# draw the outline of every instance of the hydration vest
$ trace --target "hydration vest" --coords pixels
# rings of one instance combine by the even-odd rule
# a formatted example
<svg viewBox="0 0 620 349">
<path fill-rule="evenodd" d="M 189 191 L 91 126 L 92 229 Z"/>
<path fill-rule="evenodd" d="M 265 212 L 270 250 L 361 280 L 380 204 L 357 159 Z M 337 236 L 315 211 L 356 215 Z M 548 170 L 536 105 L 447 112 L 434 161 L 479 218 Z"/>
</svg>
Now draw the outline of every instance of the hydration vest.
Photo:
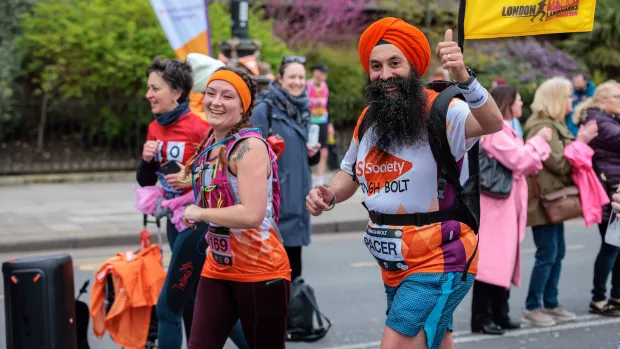
<svg viewBox="0 0 620 349">
<path fill-rule="evenodd" d="M 225 155 L 227 160 L 234 148 L 240 141 L 252 137 L 260 139 L 267 147 L 271 165 L 271 174 L 270 174 L 272 186 L 271 190 L 273 213 L 272 218 L 275 224 L 279 223 L 281 194 L 278 173 L 278 166 L 276 160 L 276 155 L 269 145 L 262 136 L 260 129 L 256 128 L 251 128 L 239 132 L 209 146 L 197 156 L 196 160 L 192 166 L 192 183 L 195 199 L 198 204 L 200 199 L 205 201 L 203 192 L 209 192 L 209 202 L 203 202 L 202 207 L 218 208 L 232 206 L 239 203 L 235 197 L 230 184 L 228 166 L 219 162 L 219 158 L 214 164 L 207 164 L 204 159 L 211 150 L 220 145 L 225 144 Z M 208 168 L 213 167 L 212 178 L 210 185 L 204 186 L 204 178 L 201 177 L 201 183 L 196 183 L 194 176 L 200 172 L 203 176 Z M 211 136 L 206 144 L 213 142 L 215 136 Z M 278 230 L 276 225 L 274 229 Z"/>
</svg>

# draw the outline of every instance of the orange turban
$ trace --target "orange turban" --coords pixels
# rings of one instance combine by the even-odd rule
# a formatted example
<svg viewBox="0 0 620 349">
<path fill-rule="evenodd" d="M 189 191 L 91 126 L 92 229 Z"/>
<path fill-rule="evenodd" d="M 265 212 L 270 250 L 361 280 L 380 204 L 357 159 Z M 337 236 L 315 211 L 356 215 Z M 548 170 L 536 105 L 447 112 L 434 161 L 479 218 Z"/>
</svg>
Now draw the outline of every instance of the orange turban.
<svg viewBox="0 0 620 349">
<path fill-rule="evenodd" d="M 362 34 L 358 46 L 358 52 L 361 64 L 368 75 L 369 71 L 370 57 L 371 52 L 381 39 L 397 47 L 404 55 L 417 72 L 419 76 L 423 76 L 426 72 L 429 66 L 431 57 L 431 52 L 429 43 L 426 37 L 420 30 L 399 18 L 387 17 L 372 23 Z"/>
</svg>

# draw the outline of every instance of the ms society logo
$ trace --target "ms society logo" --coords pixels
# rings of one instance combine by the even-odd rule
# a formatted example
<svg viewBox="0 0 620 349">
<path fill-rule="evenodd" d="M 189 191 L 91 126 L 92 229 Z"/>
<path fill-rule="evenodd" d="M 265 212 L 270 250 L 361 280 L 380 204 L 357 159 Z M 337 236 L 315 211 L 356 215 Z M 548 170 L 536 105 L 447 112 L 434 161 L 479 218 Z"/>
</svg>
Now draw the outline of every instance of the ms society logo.
<svg viewBox="0 0 620 349">
<path fill-rule="evenodd" d="M 502 17 L 518 17 L 529 18 L 531 22 L 537 21 L 544 22 L 557 18 L 576 16 L 578 15 L 580 0 L 542 0 L 537 3 L 523 6 L 512 6 L 508 5 L 502 7 Z"/>
<path fill-rule="evenodd" d="M 386 193 L 395 192 L 404 192 L 408 190 L 408 185 L 409 179 L 399 180 L 397 179 L 413 168 L 413 164 L 388 153 L 383 152 L 373 146 L 366 156 L 364 160 L 356 163 L 356 176 L 365 178 L 367 184 L 362 184 L 362 191 L 369 196 L 381 192 L 383 189 Z"/>
</svg>

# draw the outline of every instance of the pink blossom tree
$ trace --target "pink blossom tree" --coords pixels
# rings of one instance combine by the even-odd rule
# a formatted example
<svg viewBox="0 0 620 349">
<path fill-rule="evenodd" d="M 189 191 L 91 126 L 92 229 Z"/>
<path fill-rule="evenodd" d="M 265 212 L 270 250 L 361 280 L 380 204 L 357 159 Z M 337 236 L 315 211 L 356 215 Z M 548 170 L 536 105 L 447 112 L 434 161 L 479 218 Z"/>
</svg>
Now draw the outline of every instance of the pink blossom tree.
<svg viewBox="0 0 620 349">
<path fill-rule="evenodd" d="M 368 17 L 364 14 L 373 0 L 271 0 L 265 7 L 267 15 L 274 19 L 274 34 L 286 41 L 289 46 L 310 45 L 317 43 L 333 42 L 351 38 L 359 35 L 368 23 Z"/>
</svg>

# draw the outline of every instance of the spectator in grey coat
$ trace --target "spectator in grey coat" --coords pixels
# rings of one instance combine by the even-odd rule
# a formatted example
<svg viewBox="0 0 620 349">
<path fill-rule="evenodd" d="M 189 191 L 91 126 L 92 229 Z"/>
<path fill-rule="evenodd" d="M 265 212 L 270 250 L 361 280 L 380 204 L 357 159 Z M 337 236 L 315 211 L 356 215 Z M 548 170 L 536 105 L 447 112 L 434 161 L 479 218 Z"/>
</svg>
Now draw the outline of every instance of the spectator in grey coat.
<svg viewBox="0 0 620 349">
<path fill-rule="evenodd" d="M 302 265 L 302 247 L 310 244 L 311 224 L 310 216 L 305 207 L 306 196 L 312 185 L 311 171 L 310 166 L 316 164 L 320 158 L 320 144 L 311 147 L 307 142 L 310 125 L 310 105 L 306 90 L 306 80 L 305 57 L 293 56 L 285 56 L 280 65 L 277 79 L 269 84 L 268 89 L 259 95 L 251 120 L 253 126 L 260 128 L 262 133 L 265 138 L 276 135 L 282 138 L 285 144 L 285 149 L 278 161 L 281 195 L 279 228 L 282 234 L 286 251 L 288 255 L 292 271 L 291 277 L 293 281 L 301 275 Z M 269 119 L 271 119 L 271 128 L 269 128 Z"/>
</svg>

